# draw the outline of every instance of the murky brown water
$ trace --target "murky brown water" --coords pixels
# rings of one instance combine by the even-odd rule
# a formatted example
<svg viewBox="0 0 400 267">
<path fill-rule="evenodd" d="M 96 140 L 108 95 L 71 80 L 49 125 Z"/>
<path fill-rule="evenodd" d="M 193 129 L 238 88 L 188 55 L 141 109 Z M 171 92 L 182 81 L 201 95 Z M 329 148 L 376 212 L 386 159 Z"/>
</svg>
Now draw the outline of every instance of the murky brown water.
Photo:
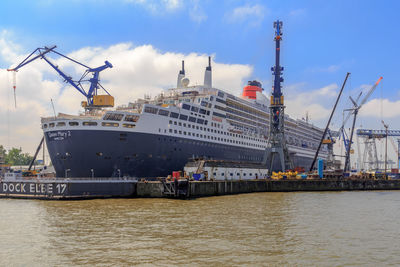
<svg viewBox="0 0 400 267">
<path fill-rule="evenodd" d="M 364 266 L 400 265 L 400 191 L 375 192 L 276 193 L 262 193 L 206 198 L 188 201 L 160 199 L 119 199 L 76 201 L 41 201 L 0 199 L 0 266 L 88 265 L 93 266 L 129 265 L 164 266 L 188 265 L 195 266 L 232 266 L 236 265 L 263 266 L 299 265 L 304 266 L 341 266 L 345 265 Z"/>
</svg>

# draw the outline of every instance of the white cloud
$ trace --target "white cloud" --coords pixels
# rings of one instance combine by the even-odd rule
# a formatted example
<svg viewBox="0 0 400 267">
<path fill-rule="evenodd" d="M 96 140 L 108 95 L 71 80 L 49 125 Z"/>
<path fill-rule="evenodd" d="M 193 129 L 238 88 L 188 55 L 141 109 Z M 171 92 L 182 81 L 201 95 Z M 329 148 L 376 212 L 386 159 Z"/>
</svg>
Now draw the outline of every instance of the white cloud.
<svg viewBox="0 0 400 267">
<path fill-rule="evenodd" d="M 376 99 L 378 98 L 368 101 L 360 110 L 360 116 L 364 117 L 383 118 L 392 118 L 399 117 L 400 119 L 400 100 L 396 101 L 391 101 L 387 99 Z M 398 125 L 396 128 L 400 128 Z"/>
<path fill-rule="evenodd" d="M 97 67 L 104 64 L 105 59 L 113 63 L 113 68 L 105 70 L 101 73 L 101 83 L 114 97 L 117 105 L 126 104 L 133 101 L 146 93 L 154 96 L 164 89 L 176 86 L 176 78 L 181 65 L 181 60 L 185 60 L 186 76 L 191 80 L 191 84 L 202 84 L 205 67 L 208 63 L 207 55 L 194 53 L 186 54 L 167 52 L 161 52 L 150 45 L 145 45 L 136 47 L 129 43 L 121 43 L 108 47 L 84 47 L 67 55 L 91 67 Z M 13 101 L 12 78 L 11 74 L 4 69 L 0 69 L 0 80 L 5 82 L 0 83 L 0 143 L 8 147 L 21 147 L 26 151 L 33 152 L 41 138 L 40 117 L 53 115 L 50 99 L 53 99 L 56 112 L 75 114 L 82 110 L 79 103 L 86 99 L 71 86 L 66 85 L 50 66 L 41 60 L 37 60 L 22 68 L 17 74 L 17 101 L 18 106 L 15 110 Z M 252 72 L 252 67 L 247 65 L 231 64 L 225 64 L 214 61 L 215 56 L 213 56 L 213 86 L 232 92 L 237 95 L 241 93 L 241 87 L 244 81 Z M 84 69 L 62 58 L 51 58 L 56 65 L 75 78 L 79 78 Z M 16 53 L 11 63 L 17 63 L 26 56 Z M 0 45 L 0 49 L 12 49 L 8 47 Z M 0 38 L 0 44 L 9 43 Z"/>
<path fill-rule="evenodd" d="M 298 8 L 300 9 L 295 9 L 290 11 L 289 14 L 290 17 L 301 17 L 305 15 L 306 13 L 306 9 L 304 8 Z"/>
<path fill-rule="evenodd" d="M 158 14 L 167 11 L 173 11 L 177 10 L 182 7 L 184 1 L 180 0 L 125 0 L 126 3 L 130 3 L 142 6 L 151 12 L 155 14 Z"/>
<path fill-rule="evenodd" d="M 340 65 L 329 65 L 331 66 L 323 67 L 316 67 L 307 69 L 306 71 L 316 73 L 320 72 L 329 73 L 334 73 L 338 71 L 341 67 Z"/>
<path fill-rule="evenodd" d="M 190 7 L 189 12 L 190 18 L 195 22 L 200 23 L 206 20 L 207 19 L 207 15 L 206 14 L 200 5 L 199 0 L 192 0 L 191 3 L 192 6 Z"/>
<path fill-rule="evenodd" d="M 248 4 L 243 6 L 237 7 L 225 14 L 226 21 L 232 23 L 243 23 L 247 22 L 248 23 L 252 26 L 258 26 L 263 20 L 265 16 L 265 15 L 269 13 L 266 7 L 263 6 L 259 4 L 250 5 Z"/>
<path fill-rule="evenodd" d="M 295 84 L 287 87 L 285 95 L 286 97 L 286 113 L 295 118 L 303 118 L 307 112 L 312 120 L 315 121 L 323 120 L 329 117 L 331 110 L 331 103 L 337 95 L 338 84 L 331 84 L 321 88 L 314 90 L 303 92 L 301 92 L 301 88 L 304 88 L 305 84 Z"/>
</svg>

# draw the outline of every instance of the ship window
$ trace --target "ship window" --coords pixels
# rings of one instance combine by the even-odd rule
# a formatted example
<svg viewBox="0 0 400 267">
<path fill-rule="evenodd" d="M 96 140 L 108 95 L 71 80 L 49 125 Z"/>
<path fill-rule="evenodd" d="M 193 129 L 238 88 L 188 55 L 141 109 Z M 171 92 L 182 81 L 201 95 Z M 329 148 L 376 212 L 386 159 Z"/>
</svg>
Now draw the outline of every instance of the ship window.
<svg viewBox="0 0 400 267">
<path fill-rule="evenodd" d="M 179 131 L 179 134 L 182 134 L 182 131 Z"/>
<path fill-rule="evenodd" d="M 123 115 L 124 114 L 112 113 L 108 113 L 104 116 L 103 120 L 107 120 L 120 121 L 122 119 Z"/>
<path fill-rule="evenodd" d="M 204 124 L 207 125 L 208 123 L 207 119 L 206 121 L 205 119 Z"/>
<path fill-rule="evenodd" d="M 188 116 L 186 115 L 180 114 L 179 119 L 184 120 L 186 121 L 188 118 Z"/>
<path fill-rule="evenodd" d="M 80 124 L 77 122 L 73 121 L 68 123 L 70 124 L 68 125 L 73 126 L 77 126 Z"/>
<path fill-rule="evenodd" d="M 183 123 L 183 127 L 186 127 L 186 123 Z"/>
<path fill-rule="evenodd" d="M 124 120 L 127 121 L 131 122 L 135 122 L 138 121 L 139 117 L 140 116 L 134 115 L 126 115 Z"/>
<path fill-rule="evenodd" d="M 109 127 L 117 127 L 120 125 L 117 123 L 112 123 L 106 122 L 102 122 L 102 126 Z"/>
<path fill-rule="evenodd" d="M 206 114 L 209 115 L 210 115 L 210 111 L 207 111 Z M 211 109 L 211 104 L 210 107 Z"/>
<path fill-rule="evenodd" d="M 204 120 L 202 119 L 197 119 L 197 123 L 202 124 L 204 123 Z"/>
<path fill-rule="evenodd" d="M 226 104 L 226 101 L 222 100 L 224 99 L 216 98 L 216 101 L 222 103 L 222 104 Z M 215 106 L 216 108 L 216 105 Z"/>
<path fill-rule="evenodd" d="M 177 130 L 174 130 L 174 133 L 177 133 Z"/>
<path fill-rule="evenodd" d="M 243 176 L 246 176 L 246 173 L 243 173 Z"/>
<path fill-rule="evenodd" d="M 202 114 L 206 114 L 206 110 L 202 109 L 200 109 L 200 113 Z"/>
<path fill-rule="evenodd" d="M 191 111 L 198 112 L 199 109 L 196 107 L 192 106 L 191 109 Z"/>
<path fill-rule="evenodd" d="M 97 126 L 97 122 L 89 121 L 87 122 L 83 122 L 83 125 L 86 126 Z"/>
<path fill-rule="evenodd" d="M 169 129 L 169 132 L 172 133 L 172 129 Z"/>
<path fill-rule="evenodd" d="M 183 134 L 186 135 L 186 131 L 184 131 Z"/>
<path fill-rule="evenodd" d="M 196 122 L 196 118 L 192 117 L 189 117 L 189 121 L 192 122 Z"/>
<path fill-rule="evenodd" d="M 237 173 L 237 176 L 241 175 L 239 174 L 241 173 Z"/>
<path fill-rule="evenodd" d="M 190 105 L 186 104 L 183 104 L 182 107 L 183 109 L 190 110 Z"/>
<path fill-rule="evenodd" d="M 61 126 L 65 126 L 67 124 L 64 122 L 58 122 L 56 126 L 59 127 Z"/>
<path fill-rule="evenodd" d="M 131 128 L 135 127 L 135 124 L 131 124 L 125 123 L 124 122 L 123 127 L 127 128 Z"/>
<path fill-rule="evenodd" d="M 178 118 L 179 117 L 179 113 L 171 112 L 170 115 L 170 117 L 174 118 Z"/>
<path fill-rule="evenodd" d="M 144 112 L 148 113 L 157 114 L 158 108 L 157 108 L 146 106 L 144 110 Z"/>
<path fill-rule="evenodd" d="M 177 123 L 179 124 L 177 125 L 182 126 L 182 123 L 180 122 Z"/>
<path fill-rule="evenodd" d="M 174 125 L 177 125 L 177 123 L 178 122 L 174 121 Z"/>
<path fill-rule="evenodd" d="M 49 127 L 51 128 L 55 126 L 55 123 L 49 123 Z"/>
<path fill-rule="evenodd" d="M 164 116 L 168 116 L 169 115 L 169 111 L 161 109 L 160 109 L 158 114 Z"/>
<path fill-rule="evenodd" d="M 45 124 L 44 123 L 43 128 L 47 128 L 48 126 L 49 125 Z"/>
<path fill-rule="evenodd" d="M 223 118 L 227 117 L 226 116 L 222 114 L 215 112 L 213 112 L 213 115 L 216 116 Z"/>
</svg>

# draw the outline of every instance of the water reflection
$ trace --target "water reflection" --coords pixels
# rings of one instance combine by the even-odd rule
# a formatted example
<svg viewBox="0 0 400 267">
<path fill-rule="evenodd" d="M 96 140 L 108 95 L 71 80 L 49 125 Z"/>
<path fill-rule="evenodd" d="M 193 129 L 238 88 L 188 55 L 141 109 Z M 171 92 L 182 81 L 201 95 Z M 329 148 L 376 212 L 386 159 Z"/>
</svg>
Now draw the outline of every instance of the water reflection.
<svg viewBox="0 0 400 267">
<path fill-rule="evenodd" d="M 160 199 L 119 199 L 76 201 L 50 201 L 0 200 L 0 209 L 2 213 L 0 238 L 1 242 L 0 259 L 2 265 L 112 265 L 116 263 L 123 265 L 141 264 L 158 265 L 244 265 L 328 265 L 388 263 L 400 264 L 398 233 L 400 192 L 385 192 L 277 193 L 262 193 L 206 198 L 187 201 Z"/>
</svg>

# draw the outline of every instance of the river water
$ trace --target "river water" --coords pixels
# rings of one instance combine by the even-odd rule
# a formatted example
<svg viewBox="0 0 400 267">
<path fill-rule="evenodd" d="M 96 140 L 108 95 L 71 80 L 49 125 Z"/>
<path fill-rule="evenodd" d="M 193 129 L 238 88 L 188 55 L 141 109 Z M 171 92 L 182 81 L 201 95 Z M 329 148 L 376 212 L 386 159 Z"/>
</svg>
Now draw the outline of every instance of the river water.
<svg viewBox="0 0 400 267">
<path fill-rule="evenodd" d="M 136 265 L 151 266 L 233 266 L 241 265 L 254 266 L 369 266 L 400 265 L 400 191 L 371 191 L 367 192 L 316 192 L 282 193 L 258 193 L 204 198 L 187 201 L 166 199 L 107 199 L 80 201 L 47 201 L 0 199 L 0 266 L 47 266 L 66 265 L 109 266 L 113 265 L 126 266 Z"/>
</svg>

